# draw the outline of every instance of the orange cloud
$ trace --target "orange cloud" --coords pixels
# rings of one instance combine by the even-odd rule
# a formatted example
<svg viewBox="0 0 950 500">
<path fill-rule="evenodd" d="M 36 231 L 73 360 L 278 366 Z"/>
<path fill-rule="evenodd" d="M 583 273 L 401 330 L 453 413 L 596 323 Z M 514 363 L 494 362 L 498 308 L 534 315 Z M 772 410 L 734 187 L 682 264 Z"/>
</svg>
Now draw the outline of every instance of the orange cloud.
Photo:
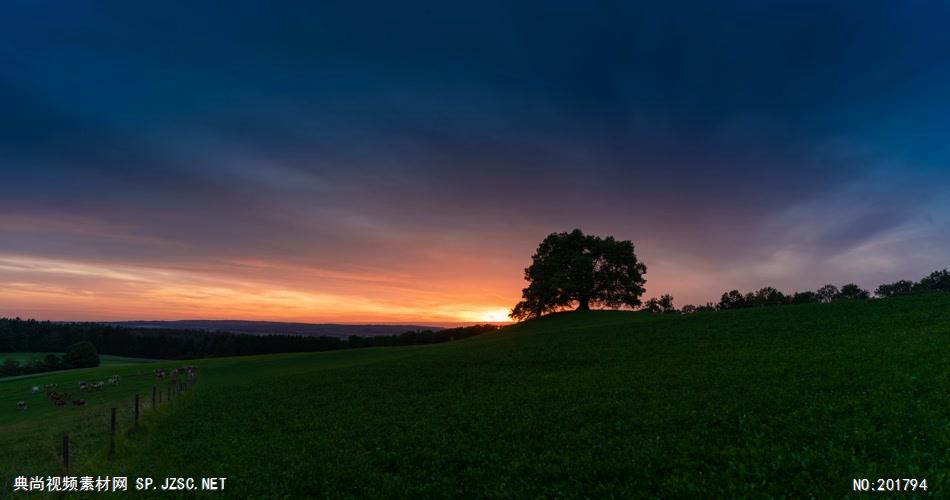
<svg viewBox="0 0 950 500">
<path fill-rule="evenodd" d="M 415 288 L 405 281 L 406 275 L 367 275 L 301 268 L 264 262 L 225 263 L 214 273 L 123 264 L 111 265 L 13 255 L 0 255 L 0 314 L 59 320 L 114 320 L 139 318 L 164 319 L 222 318 L 327 322 L 420 322 L 450 324 L 506 320 L 504 314 L 517 297 L 505 299 L 498 293 L 481 294 L 459 284 L 447 285 L 436 280 L 423 282 L 440 283 L 435 289 Z M 296 285 L 286 277 L 295 273 L 313 280 L 311 289 Z M 244 274 L 227 275 L 221 271 L 233 264 L 258 271 Z"/>
</svg>

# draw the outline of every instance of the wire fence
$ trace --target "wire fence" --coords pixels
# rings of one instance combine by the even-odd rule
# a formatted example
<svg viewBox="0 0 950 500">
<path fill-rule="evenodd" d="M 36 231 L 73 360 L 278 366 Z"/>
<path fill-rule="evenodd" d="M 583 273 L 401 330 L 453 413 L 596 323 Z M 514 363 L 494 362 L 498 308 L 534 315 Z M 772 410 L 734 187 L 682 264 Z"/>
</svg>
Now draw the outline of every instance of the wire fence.
<svg viewBox="0 0 950 500">
<path fill-rule="evenodd" d="M 93 454 L 95 448 L 102 445 L 105 440 L 108 444 L 107 457 L 115 456 L 117 438 L 138 428 L 145 417 L 170 404 L 193 388 L 198 381 L 197 370 L 188 372 L 187 376 L 174 378 L 151 385 L 151 391 L 138 392 L 131 398 L 108 408 L 107 412 L 103 413 L 100 408 L 87 413 L 82 420 L 82 424 L 69 433 L 63 435 L 57 460 L 63 472 L 68 474 L 71 464 L 75 463 L 77 447 L 87 456 Z M 106 440 L 102 437 L 104 433 L 108 433 Z"/>
</svg>

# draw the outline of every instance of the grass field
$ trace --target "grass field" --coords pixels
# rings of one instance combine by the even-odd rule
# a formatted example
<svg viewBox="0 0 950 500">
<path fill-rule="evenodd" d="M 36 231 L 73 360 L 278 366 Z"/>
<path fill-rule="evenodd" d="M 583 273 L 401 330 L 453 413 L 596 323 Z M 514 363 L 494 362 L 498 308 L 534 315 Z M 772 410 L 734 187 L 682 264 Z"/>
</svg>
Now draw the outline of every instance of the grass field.
<svg viewBox="0 0 950 500">
<path fill-rule="evenodd" d="M 162 360 L 106 355 L 99 355 L 100 361 L 100 366 L 109 366 L 129 364 L 148 363 Z M 38 359 L 42 360 L 48 353 L 24 352 L 0 352 L 0 362 L 7 359 L 14 359 L 23 364 L 33 359 Z M 62 353 L 52 353 L 55 354 L 62 355 Z"/>
<path fill-rule="evenodd" d="M 122 440 L 116 457 L 107 459 L 101 442 L 88 445 L 70 474 L 149 476 L 224 476 L 229 497 L 619 497 L 665 496 L 843 497 L 852 493 L 852 478 L 926 478 L 931 496 L 946 495 L 950 481 L 950 295 L 704 313 L 686 316 L 620 312 L 563 313 L 462 341 L 428 346 L 200 360 L 200 381 L 191 392 L 150 416 L 140 431 Z M 13 476 L 56 473 L 56 436 L 79 423 L 78 415 L 56 414 L 55 408 L 17 413 L 13 405 L 30 383 L 0 383 L 2 470 L 9 485 Z M 146 365 L 96 369 L 101 373 L 129 373 L 129 382 L 84 410 L 89 425 L 106 425 L 105 407 L 151 385 L 151 379 L 131 377 Z M 79 373 L 44 376 L 77 379 Z"/>
<path fill-rule="evenodd" d="M 0 474 L 12 484 L 12 478 L 32 470 L 43 471 L 44 475 L 58 472 L 62 435 L 69 434 L 72 440 L 72 462 L 78 465 L 103 459 L 108 448 L 110 408 L 116 406 L 118 427 L 124 430 L 132 427 L 134 394 L 142 394 L 140 408 L 144 414 L 151 410 L 151 387 L 158 386 L 165 391 L 167 384 L 158 383 L 152 373 L 153 368 L 179 366 L 183 363 L 111 356 L 100 356 L 102 366 L 91 369 L 79 369 L 0 378 L 0 461 Z M 56 408 L 46 397 L 47 390 L 71 393 L 74 399 L 83 399 L 86 404 L 81 407 L 70 405 Z M 123 378 L 117 386 L 107 386 L 97 392 L 80 392 L 78 382 L 104 380 L 114 374 L 118 374 Z M 57 384 L 53 388 L 41 390 L 39 394 L 32 394 L 31 387 Z M 27 359 L 37 353 L 0 353 L 0 357 L 19 354 Z M 16 409 L 17 401 L 25 401 L 29 408 L 24 411 Z M 0 492 L 1 497 L 10 490 Z"/>
</svg>

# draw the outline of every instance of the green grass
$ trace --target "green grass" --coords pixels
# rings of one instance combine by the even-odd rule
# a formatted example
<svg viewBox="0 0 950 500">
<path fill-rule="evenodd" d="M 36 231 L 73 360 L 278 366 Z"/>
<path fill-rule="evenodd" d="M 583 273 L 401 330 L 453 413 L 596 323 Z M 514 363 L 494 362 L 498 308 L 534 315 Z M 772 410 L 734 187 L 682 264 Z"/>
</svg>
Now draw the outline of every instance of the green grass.
<svg viewBox="0 0 950 500">
<path fill-rule="evenodd" d="M 109 366 L 129 364 L 149 363 L 162 360 L 154 359 L 140 358 L 106 355 L 99 354 L 100 366 Z M 0 362 L 9 359 L 14 359 L 24 364 L 34 359 L 42 360 L 47 355 L 51 353 L 41 352 L 43 353 L 33 352 L 0 352 Z M 62 355 L 62 353 L 52 353 L 53 354 Z"/>
<path fill-rule="evenodd" d="M 114 459 L 91 450 L 73 474 L 148 476 L 225 476 L 230 497 L 453 497 L 841 497 L 851 494 L 852 478 L 926 478 L 932 495 L 947 495 L 950 478 L 950 295 L 929 296 L 670 316 L 622 312 L 569 313 L 543 318 L 463 341 L 430 346 L 202 360 L 200 381 L 191 393 L 149 418 L 141 431 L 122 441 Z M 6 441 L 0 467 L 6 475 L 55 473 L 55 457 L 48 453 L 17 466 L 42 440 Z M 47 425 L 49 412 L 2 421 L 2 432 Z M 0 382 L 0 408 L 13 406 L 6 387 Z M 56 430 L 63 432 L 71 424 L 62 419 Z"/>
<path fill-rule="evenodd" d="M 0 379 L 0 452 L 0 475 L 11 484 L 14 476 L 28 474 L 52 474 L 58 471 L 62 436 L 69 433 L 72 441 L 72 463 L 79 464 L 101 460 L 108 449 L 110 408 L 117 407 L 117 420 L 121 430 L 132 428 L 134 394 L 141 394 L 140 409 L 143 413 L 151 412 L 151 393 L 153 385 L 165 389 L 167 384 L 156 380 L 152 373 L 153 368 L 181 366 L 182 362 L 165 361 L 154 365 L 137 362 L 103 366 L 91 369 L 78 369 L 4 378 Z M 71 405 L 56 408 L 46 397 L 47 390 L 70 393 L 73 399 L 84 399 L 86 404 L 80 407 Z M 80 392 L 78 381 L 94 382 L 106 379 L 114 374 L 120 375 L 121 381 L 117 386 L 107 385 L 97 392 Z M 28 410 L 17 410 L 17 401 L 26 401 Z M 32 394 L 32 386 L 42 387 L 39 394 Z M 42 388 L 48 384 L 57 384 L 53 389 Z"/>
<path fill-rule="evenodd" d="M 99 355 L 100 361 L 100 367 L 113 367 L 133 364 L 152 363 L 162 361 L 158 359 L 138 358 L 107 355 Z M 7 359 L 17 359 L 22 365 L 33 359 L 43 359 L 48 353 L 24 352 L 0 352 L 0 362 Z M 43 377 L 53 372 L 45 372 L 41 373 L 20 375 L 5 377 L 0 377 L 0 383 L 11 380 Z M 78 370 L 61 370 L 58 372 L 73 371 Z M 80 374 L 83 371 L 79 370 Z"/>
</svg>

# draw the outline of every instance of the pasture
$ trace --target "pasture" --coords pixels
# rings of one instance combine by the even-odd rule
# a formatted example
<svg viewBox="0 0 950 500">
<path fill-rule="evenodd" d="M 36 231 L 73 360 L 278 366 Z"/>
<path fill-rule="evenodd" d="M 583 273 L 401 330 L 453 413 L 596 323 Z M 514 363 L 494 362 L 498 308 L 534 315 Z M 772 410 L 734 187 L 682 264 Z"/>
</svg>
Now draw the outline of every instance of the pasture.
<svg viewBox="0 0 950 500">
<path fill-rule="evenodd" d="M 90 451 L 70 474 L 146 476 L 227 476 L 229 497 L 528 497 L 639 496 L 696 497 L 839 497 L 851 494 L 853 478 L 926 478 L 930 495 L 947 495 L 950 466 L 950 295 L 929 296 L 677 315 L 598 311 L 558 314 L 461 341 L 438 345 L 199 360 L 201 379 L 190 394 L 161 409 L 136 433 L 123 440 L 115 457 Z M 105 420 L 83 420 L 47 407 L 18 413 L 13 405 L 30 383 L 0 383 L 4 456 L 0 463 L 4 475 L 56 473 L 55 454 L 44 438 L 78 427 L 106 425 Z M 90 370 L 104 376 L 116 371 L 130 380 L 113 397 L 126 398 L 152 384 L 132 377 L 147 365 Z M 114 395 L 103 393 L 87 413 Z M 49 376 L 76 379 L 75 373 Z"/>
<path fill-rule="evenodd" d="M 119 356 L 105 355 L 99 354 L 100 366 L 109 366 L 157 362 L 163 360 L 153 359 L 127 357 Z M 23 352 L 0 352 L 0 362 L 7 359 L 13 359 L 19 361 L 22 365 L 34 359 L 42 360 L 47 354 L 56 354 L 61 355 L 64 353 L 45 353 Z"/>
<path fill-rule="evenodd" d="M 71 462 L 77 465 L 102 458 L 108 449 L 111 407 L 117 407 L 118 429 L 126 430 L 132 425 L 134 394 L 140 394 L 142 415 L 150 416 L 152 386 L 167 390 L 167 382 L 155 378 L 153 371 L 156 367 L 169 368 L 180 366 L 183 362 L 139 363 L 116 363 L 89 369 L 79 369 L 20 376 L 0 379 L 0 431 L 0 474 L 9 479 L 30 470 L 41 470 L 51 474 L 59 469 L 62 435 L 69 434 L 73 442 Z M 69 393 L 64 405 L 58 406 L 46 395 L 50 392 Z M 102 389 L 81 391 L 79 385 L 80 381 L 104 383 Z M 119 375 L 119 381 L 113 385 L 108 382 L 113 375 Z M 21 401 L 27 404 L 25 410 L 18 409 L 16 404 Z M 83 400 L 82 406 L 73 405 L 73 400 Z M 39 387 L 38 393 L 33 394 L 33 387 Z"/>
</svg>

